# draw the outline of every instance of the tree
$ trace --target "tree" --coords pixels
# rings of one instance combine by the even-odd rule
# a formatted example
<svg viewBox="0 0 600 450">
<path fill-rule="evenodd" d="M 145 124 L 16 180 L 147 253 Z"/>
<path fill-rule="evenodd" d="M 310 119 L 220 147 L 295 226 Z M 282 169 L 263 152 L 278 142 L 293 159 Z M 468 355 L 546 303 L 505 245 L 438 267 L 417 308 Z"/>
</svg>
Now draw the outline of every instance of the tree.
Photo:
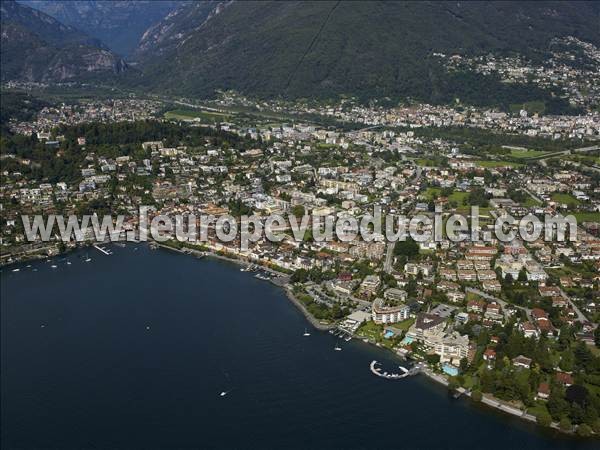
<svg viewBox="0 0 600 450">
<path fill-rule="evenodd" d="M 432 354 L 430 355 L 426 355 L 425 359 L 426 359 L 427 362 L 432 365 L 436 365 L 438 364 L 440 360 L 440 356 L 436 354 Z"/>
<path fill-rule="evenodd" d="M 558 388 L 552 389 L 552 390 L 547 403 L 547 408 L 553 419 L 557 420 L 569 413 L 569 404 L 564 398 L 561 391 Z"/>
<path fill-rule="evenodd" d="M 575 358 L 573 353 L 569 348 L 562 353 L 561 358 L 559 365 L 560 368 L 565 371 L 570 372 L 573 370 Z"/>
<path fill-rule="evenodd" d="M 559 423 L 559 426 L 562 431 L 566 431 L 568 432 L 572 431 L 572 424 L 570 420 L 566 417 L 562 417 Z"/>
<path fill-rule="evenodd" d="M 307 270 L 303 269 L 299 269 L 294 272 L 290 278 L 291 283 L 303 283 L 307 281 L 308 279 L 308 274 Z"/>
<path fill-rule="evenodd" d="M 552 418 L 545 408 L 544 410 L 540 411 L 536 414 L 536 419 L 538 424 L 545 427 L 549 427 L 550 426 L 552 422 Z"/>
<path fill-rule="evenodd" d="M 590 426 L 586 424 L 582 424 L 578 426 L 577 430 L 577 434 L 582 437 L 587 437 L 591 436 L 592 432 L 592 430 Z"/>
<path fill-rule="evenodd" d="M 466 199 L 466 205 L 474 206 L 487 207 L 489 204 L 489 202 L 484 189 L 480 187 L 476 187 L 471 191 Z"/>
<path fill-rule="evenodd" d="M 419 253 L 419 247 L 417 243 L 410 236 L 406 240 L 402 241 L 397 241 L 394 247 L 394 254 L 397 256 L 405 256 L 409 260 L 411 259 Z"/>
<path fill-rule="evenodd" d="M 300 218 L 304 216 L 305 214 L 305 209 L 303 205 L 297 205 L 292 208 L 292 213 L 295 217 Z"/>
<path fill-rule="evenodd" d="M 480 402 L 482 399 L 483 398 L 482 393 L 480 390 L 475 390 L 471 392 L 471 397 L 473 401 Z"/>
</svg>

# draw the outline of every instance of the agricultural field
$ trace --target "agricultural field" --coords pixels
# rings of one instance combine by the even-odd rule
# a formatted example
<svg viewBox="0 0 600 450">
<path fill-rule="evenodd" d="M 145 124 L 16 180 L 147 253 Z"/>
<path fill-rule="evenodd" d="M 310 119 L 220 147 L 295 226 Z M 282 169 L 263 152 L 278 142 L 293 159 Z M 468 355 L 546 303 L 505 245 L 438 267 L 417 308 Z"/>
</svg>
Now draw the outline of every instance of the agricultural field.
<svg viewBox="0 0 600 450">
<path fill-rule="evenodd" d="M 578 222 L 578 223 L 587 222 L 596 222 L 600 223 L 600 212 L 578 212 L 573 214 L 576 218 Z"/>
<path fill-rule="evenodd" d="M 510 153 L 510 157 L 518 159 L 523 159 L 536 158 L 544 156 L 550 153 L 548 152 L 536 150 L 522 149 L 512 149 Z"/>
<path fill-rule="evenodd" d="M 482 160 L 476 162 L 478 166 L 485 168 L 504 168 L 502 167 L 517 168 L 524 167 L 525 164 L 509 161 L 486 160 Z"/>
<path fill-rule="evenodd" d="M 216 112 L 208 111 L 193 110 L 183 109 L 174 109 L 176 110 L 169 111 L 164 114 L 165 119 L 184 120 L 192 120 L 197 118 L 204 119 L 208 121 L 222 121 L 227 120 L 231 117 L 228 114 Z"/>
<path fill-rule="evenodd" d="M 564 193 L 556 193 L 551 196 L 552 200 L 558 203 L 568 205 L 569 208 L 574 207 L 580 205 L 580 201 L 578 200 L 570 194 Z"/>
</svg>

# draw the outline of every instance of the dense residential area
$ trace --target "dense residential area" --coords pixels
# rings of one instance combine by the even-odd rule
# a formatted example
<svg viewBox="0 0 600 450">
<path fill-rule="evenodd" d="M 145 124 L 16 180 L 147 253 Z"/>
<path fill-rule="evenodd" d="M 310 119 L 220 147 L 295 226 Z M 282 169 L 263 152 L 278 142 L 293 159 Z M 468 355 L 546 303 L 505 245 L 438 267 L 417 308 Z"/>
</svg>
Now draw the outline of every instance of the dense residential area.
<svg viewBox="0 0 600 450">
<path fill-rule="evenodd" d="M 386 348 L 404 358 L 422 362 L 426 374 L 447 384 L 451 390 L 524 418 L 583 435 L 600 432 L 600 290 L 600 152 L 598 146 L 600 126 L 597 115 L 571 116 L 530 116 L 525 109 L 513 114 L 473 108 L 468 111 L 424 105 L 368 108 L 343 102 L 335 107 L 269 103 L 255 104 L 237 94 L 224 93 L 220 99 L 201 109 L 154 100 L 122 99 L 46 104 L 26 115 L 3 122 L 1 190 L 2 263 L 60 253 L 76 244 L 57 240 L 28 242 L 20 215 L 125 214 L 128 229 L 135 230 L 140 206 L 152 206 L 152 214 L 242 215 L 311 217 L 364 218 L 380 205 L 383 213 L 433 216 L 438 209 L 444 218 L 463 213 L 476 228 L 477 239 L 386 242 L 382 233 L 369 241 L 318 240 L 309 229 L 300 240 L 294 239 L 289 224 L 279 229 L 285 236 L 279 243 L 261 239 L 242 250 L 239 241 L 221 243 L 211 230 L 205 243 L 167 241 L 171 247 L 212 252 L 288 275 L 287 291 L 318 326 Z M 515 239 L 506 243 L 487 236 L 497 218 L 509 214 L 514 217 L 570 215 L 577 219 L 576 240 Z M 469 217 L 471 205 L 478 207 L 478 218 Z"/>
<path fill-rule="evenodd" d="M 96 0 L 0 0 L 0 132 L 0 448 L 5 449 L 73 448 L 358 449 L 380 448 L 597 449 L 600 430 L 600 2 L 577 0 L 496 1 Z"/>
</svg>

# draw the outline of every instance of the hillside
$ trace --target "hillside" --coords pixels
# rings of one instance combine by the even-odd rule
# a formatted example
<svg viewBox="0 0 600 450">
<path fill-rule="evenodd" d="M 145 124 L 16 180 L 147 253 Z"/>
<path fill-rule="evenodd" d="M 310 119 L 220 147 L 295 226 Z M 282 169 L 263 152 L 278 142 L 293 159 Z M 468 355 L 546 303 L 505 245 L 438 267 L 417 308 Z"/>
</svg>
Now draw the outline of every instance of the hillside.
<svg viewBox="0 0 600 450">
<path fill-rule="evenodd" d="M 65 24 L 82 30 L 106 44 L 111 50 L 121 55 L 127 55 L 135 49 L 144 32 L 153 25 L 159 22 L 171 12 L 190 2 L 170 0 L 141 0 L 133 1 L 129 0 L 109 1 L 85 0 L 68 1 L 60 0 L 53 1 L 41 0 L 21 0 L 20 3 L 44 12 Z"/>
<path fill-rule="evenodd" d="M 1 61 L 1 81 L 20 80 L 40 82 L 82 80 L 98 77 L 105 79 L 109 76 L 123 72 L 127 67 L 124 61 L 111 52 L 97 40 L 91 38 L 82 32 L 61 23 L 48 15 L 12 1 L 2 1 L 0 6 L 2 31 L 0 55 Z"/>
<path fill-rule="evenodd" d="M 551 97 L 551 93 L 529 86 L 507 85 L 494 78 L 470 73 L 449 74 L 432 53 L 477 55 L 487 53 L 506 54 L 519 53 L 533 60 L 545 58 L 551 38 L 571 35 L 600 46 L 598 30 L 599 4 L 591 2 L 380 2 L 221 2 L 216 6 L 201 2 L 182 9 L 153 28 L 161 33 L 146 33 L 136 54 L 143 72 L 142 83 L 146 87 L 189 95 L 212 95 L 216 89 L 233 89 L 249 94 L 270 97 L 334 97 L 345 94 L 369 98 L 403 98 L 408 96 L 431 102 L 448 102 L 457 97 L 468 103 L 482 105 L 498 103 L 510 98 L 514 103 Z"/>
</svg>

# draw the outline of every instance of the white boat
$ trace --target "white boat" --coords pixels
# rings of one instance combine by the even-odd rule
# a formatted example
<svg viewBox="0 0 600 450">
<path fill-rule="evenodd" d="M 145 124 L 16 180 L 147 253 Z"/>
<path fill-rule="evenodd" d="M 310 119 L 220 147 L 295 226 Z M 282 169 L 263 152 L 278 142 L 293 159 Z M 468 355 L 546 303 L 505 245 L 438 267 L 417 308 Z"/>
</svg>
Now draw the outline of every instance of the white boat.
<svg viewBox="0 0 600 450">
<path fill-rule="evenodd" d="M 88 257 L 83 261 L 88 262 L 92 261 L 90 260 L 92 259 Z"/>
<path fill-rule="evenodd" d="M 306 328 L 303 334 L 303 336 L 304 336 L 306 337 L 311 335 L 308 331 Z"/>
<path fill-rule="evenodd" d="M 52 270 L 53 269 L 55 269 L 59 266 L 55 265 L 51 265 Z"/>
<path fill-rule="evenodd" d="M 21 270 L 18 268 L 16 268 L 11 271 L 13 272 L 18 272 Z"/>
<path fill-rule="evenodd" d="M 340 351 L 343 349 L 339 346 L 340 345 L 336 343 L 336 346 L 334 348 L 335 351 Z"/>
<path fill-rule="evenodd" d="M 71 265 L 72 263 L 69 261 L 67 261 L 67 265 Z"/>
<path fill-rule="evenodd" d="M 228 391 L 222 391 L 220 394 L 221 397 L 223 397 L 227 395 L 228 393 Z"/>
</svg>

